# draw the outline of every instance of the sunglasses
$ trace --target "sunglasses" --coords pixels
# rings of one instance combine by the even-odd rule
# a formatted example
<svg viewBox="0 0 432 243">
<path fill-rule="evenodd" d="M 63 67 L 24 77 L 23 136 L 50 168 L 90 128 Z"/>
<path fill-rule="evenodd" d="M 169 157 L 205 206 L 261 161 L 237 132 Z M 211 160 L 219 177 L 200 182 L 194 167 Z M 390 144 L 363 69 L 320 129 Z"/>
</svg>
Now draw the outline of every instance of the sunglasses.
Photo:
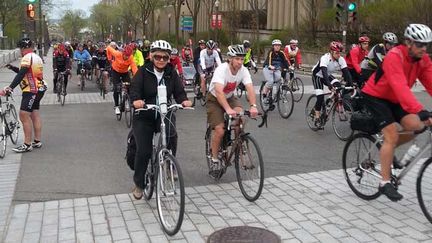
<svg viewBox="0 0 432 243">
<path fill-rule="evenodd" d="M 414 45 L 418 48 L 423 48 L 427 46 L 427 43 L 414 42 Z"/>
<path fill-rule="evenodd" d="M 165 61 L 165 62 L 169 60 L 169 56 L 165 55 L 155 55 L 153 56 L 156 61 Z"/>
</svg>

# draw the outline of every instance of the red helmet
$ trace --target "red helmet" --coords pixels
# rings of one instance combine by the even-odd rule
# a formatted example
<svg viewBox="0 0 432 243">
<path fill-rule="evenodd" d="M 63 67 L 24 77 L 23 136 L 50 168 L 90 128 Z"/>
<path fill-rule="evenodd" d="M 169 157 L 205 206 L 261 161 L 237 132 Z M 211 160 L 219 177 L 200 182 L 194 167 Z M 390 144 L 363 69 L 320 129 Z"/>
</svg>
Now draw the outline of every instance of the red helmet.
<svg viewBox="0 0 432 243">
<path fill-rule="evenodd" d="M 62 43 L 58 45 L 58 48 L 60 52 L 65 52 L 66 51 L 65 48 L 64 43 L 63 45 Z"/>
<path fill-rule="evenodd" d="M 366 42 L 370 42 L 370 38 L 366 36 L 361 36 L 362 37 L 359 37 L 358 41 L 360 42 L 358 43 Z"/>
<path fill-rule="evenodd" d="M 125 56 L 129 56 L 132 55 L 133 49 L 132 45 L 128 45 L 124 48 L 123 53 Z"/>
<path fill-rule="evenodd" d="M 342 52 L 344 48 L 342 43 L 341 43 L 337 41 L 334 41 L 330 43 L 330 50 L 333 51 L 337 51 Z"/>
</svg>

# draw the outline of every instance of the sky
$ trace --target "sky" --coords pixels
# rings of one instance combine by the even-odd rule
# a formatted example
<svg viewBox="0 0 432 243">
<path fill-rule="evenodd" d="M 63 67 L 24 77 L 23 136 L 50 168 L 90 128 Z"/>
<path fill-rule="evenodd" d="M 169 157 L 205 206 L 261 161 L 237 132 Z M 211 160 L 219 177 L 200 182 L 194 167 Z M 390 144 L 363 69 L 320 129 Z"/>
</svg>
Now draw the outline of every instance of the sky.
<svg viewBox="0 0 432 243">
<path fill-rule="evenodd" d="M 91 6 L 98 3 L 101 0 L 63 0 L 64 4 L 54 9 L 53 13 L 49 17 L 53 19 L 58 19 L 62 17 L 63 13 L 66 9 L 80 9 L 86 12 L 87 16 L 89 16 Z"/>
</svg>

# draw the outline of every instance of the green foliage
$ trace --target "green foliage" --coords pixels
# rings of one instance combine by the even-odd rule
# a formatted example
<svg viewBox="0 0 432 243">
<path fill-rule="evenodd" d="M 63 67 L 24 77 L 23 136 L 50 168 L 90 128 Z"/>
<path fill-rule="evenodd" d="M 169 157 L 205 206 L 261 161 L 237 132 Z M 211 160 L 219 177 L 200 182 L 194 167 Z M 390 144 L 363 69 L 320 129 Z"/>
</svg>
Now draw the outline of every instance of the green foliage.
<svg viewBox="0 0 432 243">
<path fill-rule="evenodd" d="M 66 35 L 66 39 L 70 38 L 68 39 L 78 38 L 79 33 L 83 27 L 84 28 L 87 24 L 87 21 L 86 21 L 84 12 L 81 10 L 67 10 L 65 14 L 62 18 L 60 24 L 60 25 L 63 29 Z"/>
</svg>

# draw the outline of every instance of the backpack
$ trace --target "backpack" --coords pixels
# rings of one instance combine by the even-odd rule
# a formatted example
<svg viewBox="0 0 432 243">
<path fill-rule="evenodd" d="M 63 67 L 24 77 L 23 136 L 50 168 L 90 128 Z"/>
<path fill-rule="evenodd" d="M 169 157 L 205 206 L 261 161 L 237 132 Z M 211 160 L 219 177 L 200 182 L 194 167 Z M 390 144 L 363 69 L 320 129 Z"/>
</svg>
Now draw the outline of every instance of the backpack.
<svg viewBox="0 0 432 243">
<path fill-rule="evenodd" d="M 127 164 L 130 168 L 132 170 L 134 170 L 134 165 L 136 150 L 136 142 L 133 134 L 133 130 L 131 130 L 128 135 L 127 140 L 127 149 L 125 157 Z"/>
</svg>

